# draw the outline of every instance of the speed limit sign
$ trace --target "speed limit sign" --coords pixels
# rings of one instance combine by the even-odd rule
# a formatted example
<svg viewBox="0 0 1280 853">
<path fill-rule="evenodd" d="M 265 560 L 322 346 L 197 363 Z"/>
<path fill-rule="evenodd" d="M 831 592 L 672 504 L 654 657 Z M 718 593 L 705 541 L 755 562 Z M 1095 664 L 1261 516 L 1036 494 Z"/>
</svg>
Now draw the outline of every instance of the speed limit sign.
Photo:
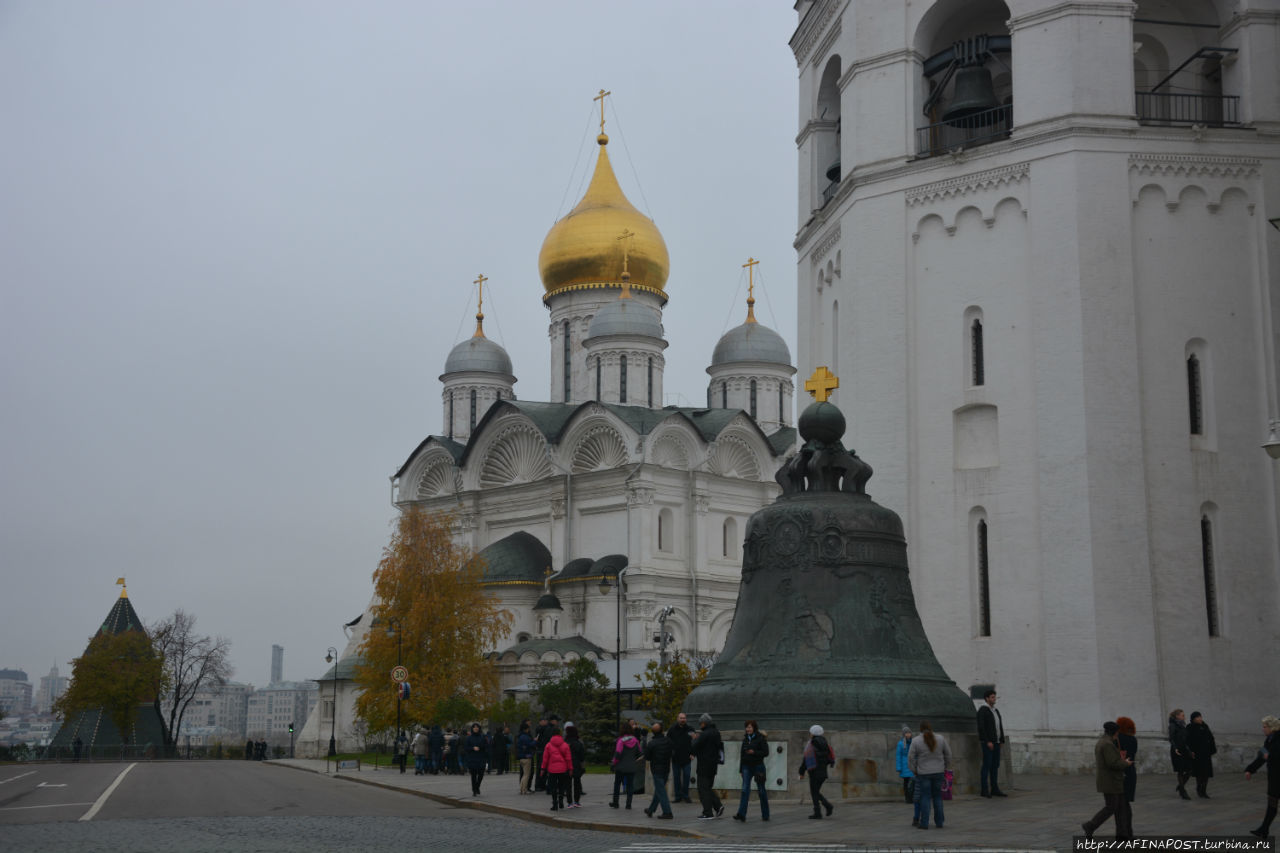
<svg viewBox="0 0 1280 853">
<path fill-rule="evenodd" d="M 392 669 L 391 676 L 394 681 L 399 683 L 407 680 L 408 676 L 408 672 L 406 667 L 398 665 Z"/>
</svg>

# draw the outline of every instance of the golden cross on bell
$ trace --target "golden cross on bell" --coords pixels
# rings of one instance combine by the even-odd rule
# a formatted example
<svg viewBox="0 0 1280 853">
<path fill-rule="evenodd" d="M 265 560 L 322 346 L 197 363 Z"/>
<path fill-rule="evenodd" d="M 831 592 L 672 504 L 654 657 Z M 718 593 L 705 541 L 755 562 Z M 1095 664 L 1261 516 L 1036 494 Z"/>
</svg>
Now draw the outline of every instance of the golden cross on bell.
<svg viewBox="0 0 1280 853">
<path fill-rule="evenodd" d="M 752 323 L 756 322 L 754 315 L 754 304 L 755 302 L 753 294 L 753 268 L 761 262 L 751 257 L 749 257 L 748 262 L 742 265 L 744 267 L 748 269 L 749 277 L 749 294 L 747 302 L 748 306 L 748 313 L 747 322 Z"/>
<path fill-rule="evenodd" d="M 482 326 L 484 316 L 482 311 L 483 297 L 483 283 L 489 279 L 481 273 L 475 281 L 479 288 L 477 315 L 476 314 L 477 324 L 477 329 L 472 337 L 484 337 Z"/>
<path fill-rule="evenodd" d="M 604 132 L 605 121 L 604 108 L 604 98 L 611 95 L 611 91 L 600 89 L 598 95 L 593 97 L 593 101 L 599 101 L 601 114 L 600 123 L 600 131 L 602 135 Z"/>
<path fill-rule="evenodd" d="M 839 387 L 839 380 L 825 365 L 816 368 L 812 375 L 804 384 L 805 390 L 813 395 L 816 402 L 826 402 L 831 392 Z"/>
</svg>

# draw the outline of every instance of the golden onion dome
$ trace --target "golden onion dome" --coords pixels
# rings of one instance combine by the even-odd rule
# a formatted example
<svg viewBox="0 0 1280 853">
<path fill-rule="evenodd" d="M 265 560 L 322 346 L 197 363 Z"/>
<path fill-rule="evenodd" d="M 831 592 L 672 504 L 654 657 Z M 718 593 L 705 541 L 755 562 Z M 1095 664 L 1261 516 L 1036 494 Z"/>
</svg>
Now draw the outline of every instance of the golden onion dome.
<svg viewBox="0 0 1280 853">
<path fill-rule="evenodd" d="M 629 272 L 631 288 L 656 293 L 666 299 L 664 289 L 669 272 L 669 258 L 665 242 L 655 224 L 628 201 L 617 182 L 606 151 L 608 137 L 602 133 L 598 137 L 600 148 L 594 175 L 584 196 L 574 209 L 553 225 L 543 243 L 539 258 L 539 271 L 547 297 L 560 291 L 621 286 L 624 261 Z M 630 233 L 626 239 L 618 239 L 625 231 Z"/>
</svg>

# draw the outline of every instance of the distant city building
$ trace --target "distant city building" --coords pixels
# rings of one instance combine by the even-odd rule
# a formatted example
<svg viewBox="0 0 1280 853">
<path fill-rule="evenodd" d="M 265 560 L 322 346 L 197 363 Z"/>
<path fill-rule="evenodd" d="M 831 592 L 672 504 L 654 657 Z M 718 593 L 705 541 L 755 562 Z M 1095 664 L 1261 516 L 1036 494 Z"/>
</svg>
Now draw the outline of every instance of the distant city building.
<svg viewBox="0 0 1280 853">
<path fill-rule="evenodd" d="M 179 735 L 179 745 L 185 745 L 185 738 L 190 737 L 193 745 L 201 745 L 222 739 L 230 743 L 238 743 L 245 738 L 249 696 L 253 695 L 255 688 L 251 685 L 233 682 L 223 684 L 205 687 L 195 693 L 184 715 Z"/>
<path fill-rule="evenodd" d="M 289 738 L 288 726 L 291 722 L 300 730 L 316 704 L 318 696 L 318 685 L 314 682 L 283 682 L 255 692 L 248 698 L 245 736 L 253 738 L 263 738 L 271 742 L 287 743 Z"/>
<path fill-rule="evenodd" d="M 35 709 L 37 713 L 46 714 L 51 713 L 53 705 L 60 697 L 66 689 L 70 678 L 60 675 L 56 665 L 51 668 L 48 675 L 41 677 L 35 700 Z"/>
<path fill-rule="evenodd" d="M 25 672 L 17 669 L 0 669 L 0 710 L 6 715 L 20 714 L 31 710 L 32 698 L 32 687 Z"/>
<path fill-rule="evenodd" d="M 283 657 L 284 651 L 283 647 L 277 644 L 272 644 L 270 684 L 275 685 L 283 682 Z"/>
</svg>

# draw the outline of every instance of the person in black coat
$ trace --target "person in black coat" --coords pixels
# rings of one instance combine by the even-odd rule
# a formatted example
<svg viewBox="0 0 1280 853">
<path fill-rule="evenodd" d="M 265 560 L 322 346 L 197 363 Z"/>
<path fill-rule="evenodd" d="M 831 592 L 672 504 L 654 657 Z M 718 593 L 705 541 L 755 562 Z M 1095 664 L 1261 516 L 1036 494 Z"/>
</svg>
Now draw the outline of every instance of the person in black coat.
<svg viewBox="0 0 1280 853">
<path fill-rule="evenodd" d="M 491 746 L 490 767 L 495 775 L 500 775 L 506 771 L 509 765 L 509 748 L 510 740 L 509 728 L 505 725 L 495 725 L 492 730 L 491 737 Z"/>
<path fill-rule="evenodd" d="M 672 761 L 674 778 L 674 802 L 692 803 L 689 794 L 689 787 L 691 775 L 692 743 L 693 729 L 687 722 L 687 715 L 680 711 L 675 725 L 670 728 L 668 735 L 673 745 Z"/>
<path fill-rule="evenodd" d="M 1246 781 L 1250 780 L 1252 775 L 1265 764 L 1268 772 L 1267 795 L 1267 807 L 1262 824 L 1249 832 L 1260 838 L 1268 838 L 1270 829 L 1280 803 L 1280 719 L 1274 716 L 1267 716 L 1262 719 L 1263 732 L 1265 737 L 1264 744 L 1254 761 L 1247 766 L 1245 774 Z"/>
<path fill-rule="evenodd" d="M 1213 776 L 1212 755 L 1216 754 L 1216 744 L 1212 733 L 1199 712 L 1192 712 L 1187 730 L 1187 746 L 1190 753 L 1192 772 L 1196 779 L 1197 795 L 1202 798 L 1209 798 L 1207 791 L 1208 780 Z"/>
<path fill-rule="evenodd" d="M 571 722 L 567 722 L 564 731 L 564 739 L 570 748 L 572 763 L 572 784 L 568 807 L 577 808 L 581 806 L 580 801 L 583 793 L 582 780 L 585 770 L 586 749 L 575 725 Z"/>
<path fill-rule="evenodd" d="M 443 767 L 443 760 L 445 741 L 445 735 L 439 724 L 433 725 L 428 735 L 428 766 L 431 773 L 436 776 Z"/>
<path fill-rule="evenodd" d="M 699 819 L 712 819 L 722 814 L 724 806 L 713 789 L 714 780 L 721 760 L 723 744 L 720 734 L 710 714 L 703 713 L 700 718 L 700 729 L 692 740 L 692 753 L 696 761 L 697 788 L 703 811 Z"/>
<path fill-rule="evenodd" d="M 1170 743 L 1170 755 L 1172 767 L 1177 777 L 1177 785 L 1175 789 L 1182 799 L 1191 799 L 1184 788 L 1191 775 L 1191 760 L 1186 740 L 1187 736 L 1185 715 L 1182 709 L 1176 708 L 1170 712 L 1168 720 L 1168 739 Z"/>
<path fill-rule="evenodd" d="M 1136 765 L 1136 754 L 1138 750 L 1138 743 L 1136 737 L 1136 723 L 1130 718 L 1122 716 L 1116 719 L 1116 723 L 1118 727 L 1117 744 L 1123 757 L 1135 762 L 1125 768 L 1124 781 L 1124 792 L 1127 802 L 1131 803 L 1135 801 L 1137 776 Z"/>
<path fill-rule="evenodd" d="M 653 778 L 654 790 L 651 802 L 644 811 L 647 816 L 651 817 L 660 806 L 662 812 L 659 819 L 674 819 L 667 793 L 667 780 L 669 776 L 674 749 L 672 741 L 665 735 L 661 723 L 654 723 L 652 727 L 653 735 L 644 746 L 644 755 Z"/>
<path fill-rule="evenodd" d="M 490 746 L 488 740 L 483 734 L 479 723 L 472 723 L 468 735 L 462 745 L 462 758 L 470 774 L 473 796 L 479 796 L 481 784 L 484 778 L 486 765 L 489 759 Z"/>
</svg>

